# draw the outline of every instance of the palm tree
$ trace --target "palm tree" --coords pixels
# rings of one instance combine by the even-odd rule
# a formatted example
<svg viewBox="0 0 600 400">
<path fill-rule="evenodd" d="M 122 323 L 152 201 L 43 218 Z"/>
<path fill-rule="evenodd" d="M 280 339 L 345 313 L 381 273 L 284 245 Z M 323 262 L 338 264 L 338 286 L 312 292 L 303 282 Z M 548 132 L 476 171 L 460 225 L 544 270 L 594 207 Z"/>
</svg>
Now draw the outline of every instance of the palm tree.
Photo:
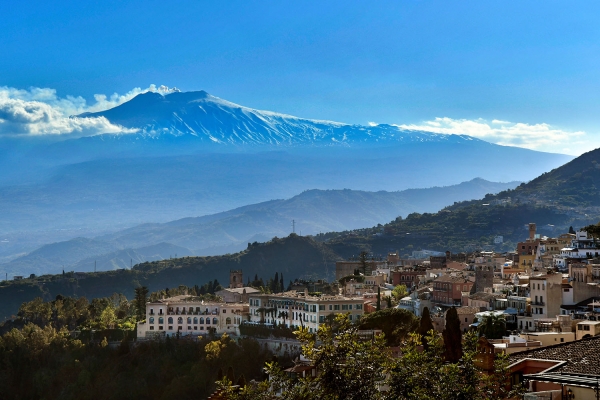
<svg viewBox="0 0 600 400">
<path fill-rule="evenodd" d="M 491 313 L 484 316 L 481 321 L 479 325 L 478 330 L 479 336 L 484 336 L 488 339 L 501 339 L 506 333 L 506 320 L 504 314 L 498 313 Z"/>
</svg>

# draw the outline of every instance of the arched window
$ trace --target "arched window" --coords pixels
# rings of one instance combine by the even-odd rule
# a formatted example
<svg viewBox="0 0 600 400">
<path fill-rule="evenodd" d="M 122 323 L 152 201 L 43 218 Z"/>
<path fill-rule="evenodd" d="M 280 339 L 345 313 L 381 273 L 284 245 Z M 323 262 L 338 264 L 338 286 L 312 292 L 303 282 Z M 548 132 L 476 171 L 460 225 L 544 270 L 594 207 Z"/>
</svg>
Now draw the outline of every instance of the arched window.
<svg viewBox="0 0 600 400">
<path fill-rule="evenodd" d="M 199 321 L 200 324 L 204 324 L 204 318 L 202 317 L 200 317 L 200 323 Z"/>
<path fill-rule="evenodd" d="M 214 325 L 218 324 L 218 322 L 217 318 L 213 318 L 213 323 Z"/>
<path fill-rule="evenodd" d="M 187 318 L 187 323 L 189 324 L 193 323 L 191 322 L 192 320 L 192 318 L 190 317 Z"/>
<path fill-rule="evenodd" d="M 149 319 L 149 323 L 152 324 L 154 323 L 154 317 L 150 317 Z"/>
<path fill-rule="evenodd" d="M 206 319 L 206 325 L 210 325 L 210 317 L 209 317 L 207 318 Z"/>
<path fill-rule="evenodd" d="M 159 317 L 159 324 L 164 324 L 164 318 L 163 317 Z"/>
<path fill-rule="evenodd" d="M 168 318 L 168 323 L 171 324 L 173 323 L 173 318 L 171 317 Z"/>
<path fill-rule="evenodd" d="M 227 318 L 226 319 L 226 324 L 229 325 L 231 324 L 231 318 L 229 317 Z"/>
<path fill-rule="evenodd" d="M 194 317 L 193 319 L 193 323 L 196 324 L 198 324 L 198 317 Z"/>
<path fill-rule="evenodd" d="M 178 324 L 182 324 L 183 322 L 183 318 L 182 317 L 178 317 Z"/>
</svg>

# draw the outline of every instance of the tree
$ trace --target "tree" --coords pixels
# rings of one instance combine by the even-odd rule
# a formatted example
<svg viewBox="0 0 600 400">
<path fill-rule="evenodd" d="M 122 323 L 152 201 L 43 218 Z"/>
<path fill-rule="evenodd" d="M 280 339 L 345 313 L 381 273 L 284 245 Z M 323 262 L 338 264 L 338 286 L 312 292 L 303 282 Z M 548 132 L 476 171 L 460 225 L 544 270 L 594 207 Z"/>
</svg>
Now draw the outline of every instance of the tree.
<svg viewBox="0 0 600 400">
<path fill-rule="evenodd" d="M 141 286 L 136 288 L 135 289 L 135 293 L 133 302 L 135 307 L 135 315 L 138 321 L 143 321 L 146 316 L 146 303 L 148 300 L 148 288 L 145 286 Z"/>
<path fill-rule="evenodd" d="M 367 271 L 368 267 L 367 260 L 368 253 L 366 251 L 362 251 L 359 256 L 359 259 L 361 266 L 362 271 L 365 276 L 367 275 Z"/>
<path fill-rule="evenodd" d="M 446 317 L 445 328 L 443 332 L 443 338 L 445 350 L 444 354 L 446 361 L 453 363 L 457 363 L 462 356 L 462 335 L 460 327 L 460 321 L 455 307 L 451 307 L 446 313 Z"/>
<path fill-rule="evenodd" d="M 570 234 L 574 234 L 576 233 L 573 227 L 571 226 L 570 225 L 568 233 Z"/>
<path fill-rule="evenodd" d="M 428 307 L 425 307 L 422 314 L 418 330 L 417 331 L 421 338 L 421 342 L 426 350 L 428 345 L 427 342 L 427 337 L 428 333 L 434 329 L 430 314 Z"/>
<path fill-rule="evenodd" d="M 381 296 L 380 287 L 378 287 L 377 297 L 376 310 L 376 311 L 380 311 L 381 309 Z"/>
<path fill-rule="evenodd" d="M 482 317 L 478 328 L 479 336 L 484 336 L 488 339 L 501 339 L 506 333 L 506 322 L 504 314 L 498 313 L 490 313 Z"/>
<path fill-rule="evenodd" d="M 392 290 L 392 295 L 396 301 L 397 302 L 408 295 L 408 291 L 406 285 L 401 284 L 394 287 L 393 292 Z"/>
</svg>

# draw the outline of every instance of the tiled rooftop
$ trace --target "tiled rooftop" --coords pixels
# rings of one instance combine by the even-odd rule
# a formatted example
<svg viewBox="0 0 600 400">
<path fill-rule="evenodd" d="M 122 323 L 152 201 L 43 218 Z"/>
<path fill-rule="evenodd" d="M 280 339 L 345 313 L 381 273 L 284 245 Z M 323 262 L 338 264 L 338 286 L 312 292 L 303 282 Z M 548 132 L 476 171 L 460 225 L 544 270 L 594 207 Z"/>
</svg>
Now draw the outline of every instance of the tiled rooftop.
<svg viewBox="0 0 600 400">
<path fill-rule="evenodd" d="M 600 375 L 600 336 L 597 336 L 576 341 L 559 344 L 552 346 L 515 353 L 509 356 L 509 362 L 512 364 L 527 358 L 562 361 L 568 362 L 551 372 L 564 373 L 575 373 L 592 375 Z"/>
</svg>

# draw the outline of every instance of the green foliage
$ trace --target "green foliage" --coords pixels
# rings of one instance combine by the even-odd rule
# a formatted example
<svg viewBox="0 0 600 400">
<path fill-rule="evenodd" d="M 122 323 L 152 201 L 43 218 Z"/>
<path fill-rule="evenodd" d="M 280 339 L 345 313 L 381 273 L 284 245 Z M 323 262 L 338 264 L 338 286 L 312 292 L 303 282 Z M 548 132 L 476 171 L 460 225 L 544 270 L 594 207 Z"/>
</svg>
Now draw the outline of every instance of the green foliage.
<svg viewBox="0 0 600 400">
<path fill-rule="evenodd" d="M 188 398 L 207 398 L 216 388 L 215 382 L 218 369 L 226 370 L 230 374 L 261 380 L 263 376 L 262 366 L 273 356 L 255 341 L 248 339 L 243 339 L 236 343 L 226 338 L 220 338 L 212 342 L 208 340 L 195 341 L 169 338 L 162 341 L 142 342 L 130 347 L 128 340 L 123 340 L 118 348 L 112 348 L 108 337 L 104 336 L 99 344 L 86 344 L 72 338 L 67 329 L 57 330 L 49 324 L 43 328 L 28 322 L 22 329 L 13 329 L 0 337 L 0 399 L 97 399 L 101 398 L 122 399 L 142 398 L 147 399 Z M 209 350 L 215 344 L 218 349 L 217 355 Z"/>
<path fill-rule="evenodd" d="M 499 314 L 490 313 L 490 314 L 483 316 L 478 326 L 478 331 L 480 336 L 484 336 L 488 339 L 500 339 L 506 335 L 506 322 L 505 318 L 503 314 Z"/>
<path fill-rule="evenodd" d="M 408 291 L 406 285 L 401 284 L 395 286 L 392 292 L 392 295 L 396 302 L 400 301 L 402 298 L 407 296 L 408 295 Z"/>
<path fill-rule="evenodd" d="M 358 324 L 358 329 L 365 330 L 380 329 L 384 333 L 386 340 L 387 346 L 398 346 L 407 338 L 409 333 L 413 332 L 419 327 L 419 320 L 411 312 L 401 309 L 390 308 L 372 313 L 366 314 L 361 318 Z"/>
<path fill-rule="evenodd" d="M 421 347 L 422 339 L 419 334 L 409 334 L 402 348 L 402 356 L 395 360 L 388 351 L 383 335 L 367 341 L 360 337 L 345 315 L 338 315 L 335 322 L 339 328 L 336 332 L 328 325 L 322 325 L 316 335 L 308 333 L 304 328 L 297 334 L 303 344 L 301 349 L 318 373 L 304 377 L 286 373 L 277 362 L 267 363 L 265 369 L 269 375 L 269 380 L 255 385 L 248 385 L 243 388 L 232 387 L 229 379 L 225 378 L 220 382 L 224 398 L 231 400 L 253 400 L 272 399 L 277 394 L 282 400 L 306 400 L 321 399 L 330 400 L 363 399 L 473 400 L 517 398 L 522 392 L 522 387 L 508 388 L 510 371 L 505 356 L 499 356 L 492 374 L 488 375 L 476 367 L 475 362 L 477 334 L 469 333 L 465 335 L 464 356 L 457 362 L 444 361 L 444 347 L 440 335 L 431 329 L 427 334 L 428 347 L 424 351 Z"/>
</svg>

